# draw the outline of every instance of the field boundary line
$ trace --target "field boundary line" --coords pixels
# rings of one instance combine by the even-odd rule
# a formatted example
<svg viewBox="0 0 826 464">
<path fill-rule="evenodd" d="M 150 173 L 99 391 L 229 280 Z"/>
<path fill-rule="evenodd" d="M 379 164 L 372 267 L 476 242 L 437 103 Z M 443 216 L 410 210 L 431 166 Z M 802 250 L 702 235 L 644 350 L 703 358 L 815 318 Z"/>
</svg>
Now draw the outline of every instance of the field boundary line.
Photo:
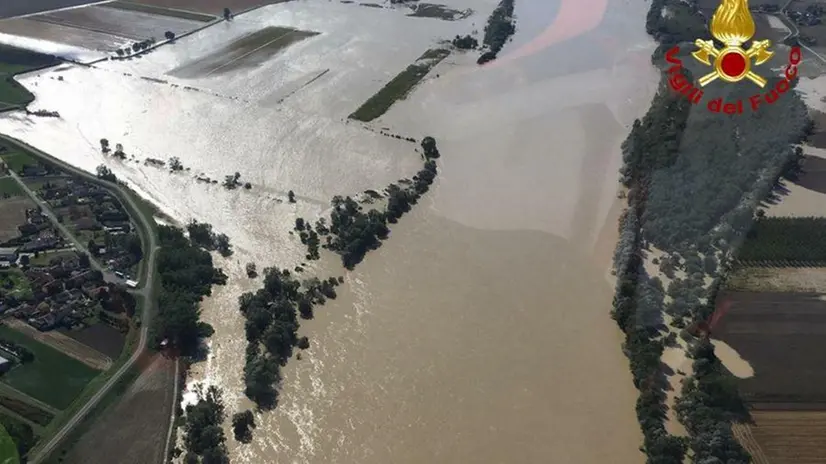
<svg viewBox="0 0 826 464">
<path fill-rule="evenodd" d="M 215 72 L 239 60 L 268 46 L 286 36 L 293 33 L 298 32 L 298 30 L 293 30 L 283 34 L 276 38 L 256 48 L 217 67 L 203 76 L 207 77 Z"/>
<path fill-rule="evenodd" d="M 102 7 L 116 9 L 123 11 L 127 11 L 167 17 L 204 23 L 208 23 L 220 18 L 216 15 L 177 8 L 164 7 L 152 5 L 148 5 L 127 0 L 115 0 L 99 5 Z M 203 17 L 204 19 L 200 20 L 167 14 L 162 14 L 162 10 Z M 135 9 L 130 9 L 128 6 L 123 8 L 124 4 L 129 5 L 135 5 L 149 9 L 158 10 L 157 13 Z"/>
<path fill-rule="evenodd" d="M 19 400 L 29 403 L 55 415 L 61 414 L 61 410 L 42 401 L 32 397 L 29 395 L 16 389 L 10 385 L 4 382 L 0 382 L 0 395 L 12 397 L 17 394 Z"/>
<path fill-rule="evenodd" d="M 28 18 L 39 15 L 83 8 L 90 6 L 100 5 L 110 2 L 114 0 L 101 0 L 97 1 L 90 1 L 89 3 L 59 8 L 41 11 L 33 13 L 28 13 L 20 15 L 1 18 L 0 19 L 15 19 Z"/>
</svg>

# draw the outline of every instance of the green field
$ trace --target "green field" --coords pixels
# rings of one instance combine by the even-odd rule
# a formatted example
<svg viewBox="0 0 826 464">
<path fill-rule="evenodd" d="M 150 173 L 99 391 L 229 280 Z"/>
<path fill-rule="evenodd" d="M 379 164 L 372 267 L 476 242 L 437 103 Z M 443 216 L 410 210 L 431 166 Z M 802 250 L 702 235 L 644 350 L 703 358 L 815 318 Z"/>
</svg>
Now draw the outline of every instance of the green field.
<svg viewBox="0 0 826 464">
<path fill-rule="evenodd" d="M 50 251 L 48 252 L 42 252 L 36 257 L 32 256 L 30 259 L 30 265 L 35 266 L 45 266 L 49 264 L 53 259 L 58 258 L 75 258 L 79 255 L 73 250 Z"/>
<path fill-rule="evenodd" d="M 34 353 L 35 360 L 28 364 L 16 366 L 2 376 L 0 380 L 12 387 L 30 396 L 54 407 L 60 409 L 66 408 L 84 388 L 99 372 L 72 358 L 67 356 L 52 348 L 33 340 L 22 334 L 6 326 L 0 326 L 0 337 L 5 338 L 24 346 Z"/>
<path fill-rule="evenodd" d="M 56 57 L 37 53 L 5 45 L 0 45 L 0 104 L 3 108 L 29 104 L 34 99 L 33 95 L 21 85 L 12 78 L 15 74 L 42 67 L 59 63 Z"/>
<path fill-rule="evenodd" d="M 429 49 L 412 64 L 394 78 L 353 113 L 348 118 L 366 122 L 371 121 L 381 116 L 397 101 L 406 97 L 431 69 L 448 56 L 450 52 L 444 49 Z"/>
<path fill-rule="evenodd" d="M 0 426 L 0 464 L 15 464 L 19 463 L 19 455 L 14 441 L 1 423 Z"/>
<path fill-rule="evenodd" d="M 21 417 L 41 426 L 45 426 L 49 424 L 54 417 L 52 413 L 44 410 L 39 407 L 17 398 L 12 398 L 12 397 L 0 394 L 0 405 L 13 412 Z"/>
<path fill-rule="evenodd" d="M 23 190 L 17 182 L 17 181 L 10 177 L 4 177 L 0 179 L 0 198 L 5 198 L 13 196 L 20 196 L 24 194 Z"/>
<path fill-rule="evenodd" d="M 30 154 L 20 150 L 13 146 L 0 143 L 0 146 L 7 147 L 7 151 L 0 156 L 7 166 L 13 171 L 17 173 L 21 172 L 24 166 L 34 166 L 39 164 L 37 160 L 30 155 Z"/>
<path fill-rule="evenodd" d="M 0 270 L 0 294 L 14 296 L 16 299 L 25 301 L 32 298 L 32 291 L 28 280 L 20 269 L 11 268 L 9 269 Z"/>
<path fill-rule="evenodd" d="M 33 447 L 37 440 L 35 433 L 31 426 L 20 420 L 4 413 L 0 413 L 0 423 L 12 440 L 15 445 L 18 455 L 24 455 Z"/>
</svg>

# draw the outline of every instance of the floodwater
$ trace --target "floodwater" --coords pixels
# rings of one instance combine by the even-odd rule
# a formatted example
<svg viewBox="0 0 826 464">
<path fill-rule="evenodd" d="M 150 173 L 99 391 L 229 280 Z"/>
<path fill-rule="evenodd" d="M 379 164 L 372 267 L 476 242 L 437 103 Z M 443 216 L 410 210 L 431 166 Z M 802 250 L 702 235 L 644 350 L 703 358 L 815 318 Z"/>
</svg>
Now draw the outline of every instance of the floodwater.
<svg viewBox="0 0 826 464">
<path fill-rule="evenodd" d="M 644 33 L 645 3 L 610 2 L 597 30 L 574 30 L 600 14 L 602 1 L 590 1 L 570 17 L 543 34 L 556 17 L 571 13 L 560 2 L 518 0 L 519 30 L 496 66 L 478 68 L 472 55 L 454 54 L 438 65 L 417 90 L 371 126 L 407 136 L 434 135 L 443 154 L 435 187 L 392 230 L 391 238 L 352 272 L 345 272 L 333 256 L 311 264 L 311 273 L 346 276 L 338 298 L 317 309 L 315 320 L 303 322 L 300 334 L 310 336 L 311 348 L 286 366 L 280 404 L 274 412 L 258 414 L 254 443 L 244 446 L 228 440 L 234 463 L 296 463 L 642 463 L 641 436 L 634 412 L 635 394 L 618 330 L 609 316 L 613 287 L 608 273 L 621 203 L 616 198 L 621 143 L 634 119 L 645 112 L 658 80 L 647 61 L 653 46 Z M 208 360 L 195 367 L 192 379 L 223 385 L 231 413 L 250 406 L 243 396 L 244 329 L 235 299 L 260 284 L 245 277 L 245 262 L 291 268 L 302 261 L 303 250 L 288 233 L 297 215 L 309 218 L 322 214 L 334 194 L 352 194 L 414 174 L 421 162 L 412 144 L 382 136 L 344 118 L 437 40 L 481 28 L 495 1 L 446 1 L 452 9 L 472 8 L 478 13 L 456 22 L 406 17 L 403 10 L 356 7 L 318 0 L 269 6 L 201 31 L 136 61 L 100 63 L 91 68 L 74 68 L 38 73 L 21 79 L 39 98 L 32 107 L 59 111 L 62 119 L 0 116 L 1 130 L 90 171 L 103 162 L 181 222 L 194 217 L 231 236 L 237 254 L 227 260 L 217 259 L 232 279 L 204 303 L 204 318 L 216 327 Z M 188 80 L 166 74 L 246 34 L 271 25 L 321 33 L 294 44 L 253 68 Z M 107 160 L 97 150 L 102 136 L 138 159 L 177 156 L 191 172 L 173 175 L 138 163 Z M 231 192 L 193 180 L 199 172 L 218 179 L 237 170 L 254 188 Z M 290 188 L 300 197 L 294 206 L 283 201 Z M 576 37 L 554 45 L 534 38 Z"/>
</svg>

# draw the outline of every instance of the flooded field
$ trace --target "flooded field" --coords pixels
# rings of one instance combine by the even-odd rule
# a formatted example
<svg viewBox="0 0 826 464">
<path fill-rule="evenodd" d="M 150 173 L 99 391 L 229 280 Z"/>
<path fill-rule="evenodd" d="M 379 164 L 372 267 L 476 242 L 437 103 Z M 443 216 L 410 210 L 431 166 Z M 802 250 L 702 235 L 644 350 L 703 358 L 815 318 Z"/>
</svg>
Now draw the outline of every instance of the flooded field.
<svg viewBox="0 0 826 464">
<path fill-rule="evenodd" d="M 131 0 L 137 3 L 158 6 L 169 8 L 187 10 L 217 15 L 221 15 L 224 8 L 230 8 L 232 12 L 236 14 L 266 5 L 280 3 L 288 0 Z"/>
<path fill-rule="evenodd" d="M 447 1 L 450 8 L 477 12 L 462 21 L 446 21 L 408 17 L 409 10 L 369 8 L 318 0 L 268 6 L 203 30 L 136 60 L 65 69 L 59 82 L 51 70 L 22 77 L 38 98 L 32 107 L 59 111 L 62 118 L 32 119 L 20 113 L 0 116 L 0 130 L 87 170 L 103 163 L 179 221 L 196 218 L 231 236 L 236 255 L 215 260 L 231 278 L 204 302 L 204 316 L 215 328 L 208 360 L 195 366 L 192 379 L 223 386 L 230 413 L 250 406 L 243 396 L 244 323 L 237 307 L 237 295 L 261 285 L 244 274 L 246 262 L 291 268 L 303 261 L 304 249 L 289 233 L 297 217 L 314 218 L 324 213 L 333 194 L 352 194 L 412 175 L 421 165 L 414 144 L 377 134 L 381 127 L 408 137 L 436 136 L 442 156 L 435 186 L 392 230 L 391 238 L 352 272 L 345 272 L 337 257 L 324 255 L 311 265 L 311 274 L 346 277 L 338 298 L 317 309 L 315 320 L 303 322 L 299 335 L 308 335 L 312 348 L 287 365 L 280 404 L 274 412 L 258 414 L 254 443 L 245 446 L 229 440 L 234 463 L 307 463 L 538 462 L 638 464 L 644 460 L 638 449 L 642 439 L 634 413 L 636 394 L 620 345 L 621 337 L 609 315 L 613 288 L 608 272 L 621 201 L 616 199 L 620 146 L 634 118 L 645 113 L 658 78 L 647 62 L 653 47 L 644 31 L 645 5 L 609 4 L 608 14 L 592 9 L 600 28 L 592 31 L 592 18 L 552 22 L 561 4 L 529 0 L 517 4 L 520 29 L 496 66 L 477 67 L 475 54 L 453 53 L 436 66 L 411 94 L 369 125 L 346 120 L 348 115 L 439 40 L 481 28 L 496 1 Z M 319 32 L 248 67 L 181 78 L 174 70 L 203 60 L 231 44 L 269 27 Z M 192 179 L 199 173 L 218 179 L 237 170 L 253 189 L 230 191 Z M 176 156 L 192 171 L 173 175 L 139 160 Z M 103 137 L 122 145 L 130 161 L 120 162 L 101 155 L 98 140 Z M 286 203 L 287 189 L 297 193 L 297 204 Z"/>
<path fill-rule="evenodd" d="M 219 50 L 204 57 L 197 59 L 169 72 L 169 75 L 182 78 L 207 77 L 213 74 L 230 72 L 257 66 L 292 44 L 319 34 L 317 32 L 305 31 L 281 27 L 267 27 L 236 40 Z"/>
<path fill-rule="evenodd" d="M 0 18 L 9 18 L 38 13 L 46 11 L 79 6 L 95 3 L 100 0 L 27 0 L 23 1 L 5 1 L 0 4 Z"/>
<path fill-rule="evenodd" d="M 100 32 L 85 30 L 63 25 L 38 21 L 30 18 L 0 20 L 0 40 L 4 43 L 10 43 L 40 51 L 51 51 L 60 53 L 60 47 L 55 47 L 56 43 L 86 51 L 79 54 L 75 53 L 63 54 L 60 56 L 79 56 L 86 60 L 92 60 L 105 56 L 105 53 L 110 53 L 131 43 L 128 38 Z"/>
</svg>

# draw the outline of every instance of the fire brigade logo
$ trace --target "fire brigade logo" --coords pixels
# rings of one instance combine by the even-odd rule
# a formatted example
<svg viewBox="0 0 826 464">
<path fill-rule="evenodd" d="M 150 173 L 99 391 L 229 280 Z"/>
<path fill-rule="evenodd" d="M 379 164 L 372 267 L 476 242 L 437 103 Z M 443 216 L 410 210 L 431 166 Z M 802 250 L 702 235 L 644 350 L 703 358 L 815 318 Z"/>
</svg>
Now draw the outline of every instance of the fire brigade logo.
<svg viewBox="0 0 826 464">
<path fill-rule="evenodd" d="M 698 81 L 699 85 L 703 87 L 719 78 L 727 82 L 734 83 L 747 79 L 762 88 L 766 85 L 766 80 L 751 69 L 753 58 L 755 66 L 759 66 L 771 58 L 774 53 L 768 50 L 770 44 L 769 40 L 753 40 L 747 50 L 741 46 L 751 40 L 755 32 L 755 24 L 748 7 L 748 0 L 722 0 L 712 17 L 710 28 L 712 36 L 725 46 L 721 49 L 717 49 L 713 41 L 697 39 L 694 44 L 699 48 L 692 53 L 693 58 L 708 66 L 712 66 L 709 57 L 714 59 L 713 67 L 714 71 L 701 77 Z"/>
</svg>

